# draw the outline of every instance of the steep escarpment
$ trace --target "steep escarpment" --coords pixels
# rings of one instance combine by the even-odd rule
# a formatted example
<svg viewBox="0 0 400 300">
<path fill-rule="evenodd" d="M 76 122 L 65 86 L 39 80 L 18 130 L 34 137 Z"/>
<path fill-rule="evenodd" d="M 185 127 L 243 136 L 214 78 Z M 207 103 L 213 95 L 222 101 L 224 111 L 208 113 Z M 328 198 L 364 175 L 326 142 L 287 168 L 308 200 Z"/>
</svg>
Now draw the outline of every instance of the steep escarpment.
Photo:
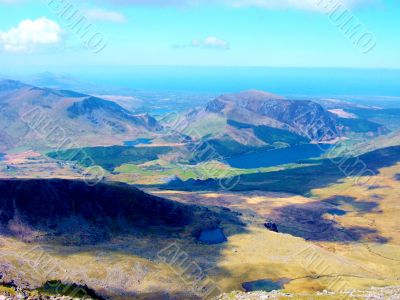
<svg viewBox="0 0 400 300">
<path fill-rule="evenodd" d="M 123 123 L 144 128 L 148 130 L 159 130 L 162 128 L 155 119 L 148 115 L 134 115 L 129 112 L 116 103 L 114 102 L 95 97 L 88 97 L 83 100 L 76 102 L 67 108 L 68 116 L 72 119 L 76 119 L 80 118 L 88 120 L 94 124 L 99 125 L 103 123 L 107 124 L 111 126 L 114 124 L 120 124 L 120 131 L 123 132 L 127 130 L 123 124 Z"/>
<path fill-rule="evenodd" d="M 216 215 L 204 207 L 186 205 L 147 194 L 129 185 L 116 183 L 101 183 L 91 186 L 82 181 L 70 180 L 34 180 L 0 180 L 0 223 L 2 233 L 26 239 L 38 238 L 38 231 L 43 238 L 43 231 L 46 237 L 56 238 L 61 236 L 63 241 L 69 242 L 74 241 L 78 243 L 92 243 L 104 240 L 115 234 L 138 232 L 143 232 L 151 228 L 159 228 L 152 232 L 161 233 L 172 231 L 182 231 L 188 226 L 193 230 L 201 230 L 201 228 L 213 228 L 219 223 Z"/>
</svg>

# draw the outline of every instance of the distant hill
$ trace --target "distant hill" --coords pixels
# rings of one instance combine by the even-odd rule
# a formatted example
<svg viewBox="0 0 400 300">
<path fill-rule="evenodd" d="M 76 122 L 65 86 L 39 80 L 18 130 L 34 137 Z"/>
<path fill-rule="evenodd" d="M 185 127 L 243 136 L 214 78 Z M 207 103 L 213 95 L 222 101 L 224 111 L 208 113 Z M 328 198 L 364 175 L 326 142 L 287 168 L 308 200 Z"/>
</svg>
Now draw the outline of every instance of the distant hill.
<svg viewBox="0 0 400 300">
<path fill-rule="evenodd" d="M 51 137 L 53 132 L 58 131 L 58 140 L 61 145 L 62 139 L 71 138 L 80 146 L 93 145 L 105 145 L 121 143 L 126 140 L 132 140 L 139 135 L 159 131 L 161 127 L 156 120 L 147 114 L 135 115 L 114 102 L 73 91 L 49 89 L 32 86 L 17 81 L 7 80 L 0 80 L 0 126 L 2 134 L 3 148 L 8 148 L 25 146 L 40 145 L 47 148 L 60 146 L 54 141 L 44 141 L 39 139 Z"/>
<path fill-rule="evenodd" d="M 96 87 L 94 85 L 77 79 L 70 75 L 66 75 L 56 74 L 49 72 L 42 72 L 34 75 L 23 78 L 23 81 L 29 84 L 40 87 L 44 87 L 56 89 L 81 90 L 92 90 Z"/>
<path fill-rule="evenodd" d="M 205 109 L 206 113 L 215 113 L 223 116 L 230 120 L 247 124 L 262 126 L 266 126 L 285 130 L 316 141 L 324 141 L 334 139 L 338 136 L 335 118 L 320 105 L 311 101 L 297 101 L 284 99 L 283 97 L 258 91 L 249 91 L 241 93 L 221 96 L 209 103 Z"/>
<path fill-rule="evenodd" d="M 209 102 L 205 107 L 193 110 L 184 117 L 182 124 L 186 126 L 184 132 L 193 138 L 213 145 L 222 156 L 227 156 L 255 151 L 262 149 L 276 148 L 314 141 L 319 142 L 324 142 L 336 139 L 340 134 L 342 127 L 338 122 L 336 116 L 325 109 L 319 104 L 312 101 L 301 101 L 289 100 L 274 94 L 257 91 L 247 91 L 239 93 L 223 95 Z"/>
</svg>

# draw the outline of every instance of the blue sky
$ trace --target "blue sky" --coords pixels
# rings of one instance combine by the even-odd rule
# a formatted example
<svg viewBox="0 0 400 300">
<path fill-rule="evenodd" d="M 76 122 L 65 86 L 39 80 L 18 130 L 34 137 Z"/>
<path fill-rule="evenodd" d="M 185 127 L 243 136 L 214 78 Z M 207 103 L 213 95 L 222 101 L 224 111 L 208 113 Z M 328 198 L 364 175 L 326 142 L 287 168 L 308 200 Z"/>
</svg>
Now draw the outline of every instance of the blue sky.
<svg viewBox="0 0 400 300">
<path fill-rule="evenodd" d="M 366 37 L 374 38 L 374 46 L 366 52 L 356 40 L 349 37 L 317 2 L 322 0 L 216 0 L 212 1 L 166 0 L 113 0 L 69 1 L 108 42 L 98 53 L 85 46 L 83 39 L 78 36 L 47 2 L 61 0 L 0 0 L 0 74 L 15 71 L 25 72 L 54 71 L 64 72 L 73 69 L 78 70 L 93 66 L 175 65 L 192 66 L 261 66 L 284 67 L 337 67 L 360 68 L 400 68 L 400 40 L 398 31 L 400 27 L 400 2 L 395 0 L 337 0 L 353 18 L 354 26 L 360 25 Z"/>
</svg>

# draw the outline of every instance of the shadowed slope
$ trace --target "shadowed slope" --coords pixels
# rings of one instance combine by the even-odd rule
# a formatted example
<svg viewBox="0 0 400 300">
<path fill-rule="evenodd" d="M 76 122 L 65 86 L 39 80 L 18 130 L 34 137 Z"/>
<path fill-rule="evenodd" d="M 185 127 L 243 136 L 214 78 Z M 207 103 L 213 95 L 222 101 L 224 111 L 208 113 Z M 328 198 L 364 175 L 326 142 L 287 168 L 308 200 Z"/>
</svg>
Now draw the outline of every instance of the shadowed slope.
<svg viewBox="0 0 400 300">
<path fill-rule="evenodd" d="M 45 232 L 47 236 L 61 236 L 65 242 L 92 243 L 109 238 L 112 234 L 142 232 L 152 228 L 160 228 L 155 233 L 183 232 L 186 226 L 190 227 L 190 234 L 195 235 L 194 231 L 217 226 L 218 220 L 215 214 L 203 207 L 186 205 L 147 194 L 129 185 L 116 183 L 100 183 L 94 186 L 88 186 L 83 181 L 53 179 L 55 180 L 0 180 L 0 224 L 6 234 L 23 238 L 30 239 L 38 237 L 37 232 Z"/>
</svg>

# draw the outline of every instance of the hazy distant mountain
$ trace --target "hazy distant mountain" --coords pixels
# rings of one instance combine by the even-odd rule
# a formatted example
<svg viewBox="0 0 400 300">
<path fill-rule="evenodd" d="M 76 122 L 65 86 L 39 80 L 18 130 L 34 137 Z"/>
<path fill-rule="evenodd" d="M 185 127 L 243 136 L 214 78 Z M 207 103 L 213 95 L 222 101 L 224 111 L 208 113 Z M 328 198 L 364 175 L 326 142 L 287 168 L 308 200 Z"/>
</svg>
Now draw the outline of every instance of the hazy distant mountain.
<svg viewBox="0 0 400 300">
<path fill-rule="evenodd" d="M 59 89 L 83 90 L 93 89 L 95 86 L 92 84 L 79 80 L 74 77 L 70 75 L 66 75 L 56 74 L 49 72 L 45 72 L 37 74 L 28 77 L 24 80 L 28 83 L 35 86 Z"/>
<path fill-rule="evenodd" d="M 41 145 L 45 148 L 51 146 L 56 148 L 60 145 L 49 145 L 44 139 L 57 129 L 62 137 L 57 137 L 61 139 L 70 137 L 78 145 L 103 145 L 119 143 L 128 139 L 134 139 L 138 135 L 160 130 L 162 128 L 155 119 L 148 115 L 134 115 L 114 102 L 72 91 L 40 88 L 24 84 L 18 81 L 2 80 L 0 84 L 0 126 L 2 134 L 3 148 L 7 148 L 34 144 Z"/>
</svg>

